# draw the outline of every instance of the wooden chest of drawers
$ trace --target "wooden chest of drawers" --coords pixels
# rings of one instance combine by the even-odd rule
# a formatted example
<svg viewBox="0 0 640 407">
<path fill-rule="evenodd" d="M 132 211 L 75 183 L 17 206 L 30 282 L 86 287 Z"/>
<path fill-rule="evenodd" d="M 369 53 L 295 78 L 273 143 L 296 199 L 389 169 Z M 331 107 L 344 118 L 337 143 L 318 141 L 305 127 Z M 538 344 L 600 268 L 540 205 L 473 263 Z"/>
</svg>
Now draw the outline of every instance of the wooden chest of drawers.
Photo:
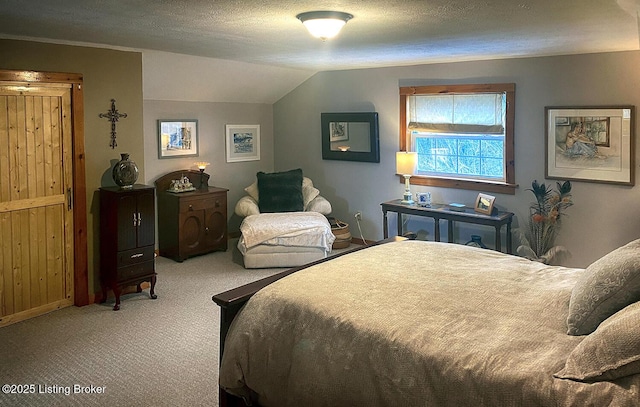
<svg viewBox="0 0 640 407">
<path fill-rule="evenodd" d="M 122 288 L 131 285 L 137 285 L 139 292 L 141 282 L 147 281 L 151 282 L 150 295 L 152 299 L 157 298 L 154 291 L 156 280 L 154 253 L 155 243 L 155 188 L 144 185 L 134 185 L 133 188 L 125 189 L 118 187 L 106 187 L 100 188 L 100 271 L 102 287 L 102 302 L 106 301 L 107 292 L 109 288 L 113 290 L 116 298 L 114 310 L 118 310 L 120 306 L 120 296 Z"/>
<path fill-rule="evenodd" d="M 164 257 L 168 257 L 180 262 L 191 256 L 202 254 L 217 250 L 227 250 L 227 189 L 207 186 L 191 192 L 175 193 L 167 191 L 158 191 L 158 206 L 159 254 Z"/>
</svg>

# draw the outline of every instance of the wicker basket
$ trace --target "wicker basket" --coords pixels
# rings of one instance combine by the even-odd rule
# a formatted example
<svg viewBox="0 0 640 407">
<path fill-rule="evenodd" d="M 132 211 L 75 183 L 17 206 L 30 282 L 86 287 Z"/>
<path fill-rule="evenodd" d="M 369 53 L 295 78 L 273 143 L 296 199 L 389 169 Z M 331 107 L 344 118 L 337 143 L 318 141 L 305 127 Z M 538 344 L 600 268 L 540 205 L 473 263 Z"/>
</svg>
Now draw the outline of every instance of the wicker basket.
<svg viewBox="0 0 640 407">
<path fill-rule="evenodd" d="M 333 221 L 330 229 L 335 237 L 332 247 L 334 249 L 341 249 L 349 247 L 351 242 L 352 238 L 349 228 L 349 224 L 345 222 L 339 220 L 335 220 L 335 224 Z"/>
</svg>

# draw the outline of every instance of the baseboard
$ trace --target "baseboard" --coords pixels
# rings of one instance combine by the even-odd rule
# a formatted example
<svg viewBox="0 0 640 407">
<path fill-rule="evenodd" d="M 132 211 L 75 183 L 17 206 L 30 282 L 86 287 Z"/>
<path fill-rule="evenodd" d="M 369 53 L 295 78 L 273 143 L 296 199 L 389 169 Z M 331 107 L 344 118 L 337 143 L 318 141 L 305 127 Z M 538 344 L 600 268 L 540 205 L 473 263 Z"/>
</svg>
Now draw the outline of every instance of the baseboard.
<svg viewBox="0 0 640 407">
<path fill-rule="evenodd" d="M 351 241 L 352 244 L 361 245 L 370 245 L 376 243 L 375 241 L 368 240 L 364 240 L 360 238 L 355 238 L 354 236 Z"/>
</svg>

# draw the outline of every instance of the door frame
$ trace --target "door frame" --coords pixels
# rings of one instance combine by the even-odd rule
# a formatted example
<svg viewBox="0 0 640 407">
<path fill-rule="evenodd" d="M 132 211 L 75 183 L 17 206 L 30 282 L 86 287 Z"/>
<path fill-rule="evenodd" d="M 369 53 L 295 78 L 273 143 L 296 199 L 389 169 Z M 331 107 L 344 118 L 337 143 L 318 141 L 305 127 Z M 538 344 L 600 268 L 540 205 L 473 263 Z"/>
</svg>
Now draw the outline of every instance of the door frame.
<svg viewBox="0 0 640 407">
<path fill-rule="evenodd" d="M 72 203 L 73 207 L 74 275 L 74 305 L 79 306 L 89 305 L 88 268 L 87 243 L 87 216 L 85 160 L 84 125 L 83 78 L 82 74 L 72 73 L 60 73 L 17 70 L 0 70 L 0 82 L 6 81 L 35 83 L 63 83 L 71 85 L 71 102 L 72 154 L 73 159 L 72 166 L 73 192 Z"/>
</svg>

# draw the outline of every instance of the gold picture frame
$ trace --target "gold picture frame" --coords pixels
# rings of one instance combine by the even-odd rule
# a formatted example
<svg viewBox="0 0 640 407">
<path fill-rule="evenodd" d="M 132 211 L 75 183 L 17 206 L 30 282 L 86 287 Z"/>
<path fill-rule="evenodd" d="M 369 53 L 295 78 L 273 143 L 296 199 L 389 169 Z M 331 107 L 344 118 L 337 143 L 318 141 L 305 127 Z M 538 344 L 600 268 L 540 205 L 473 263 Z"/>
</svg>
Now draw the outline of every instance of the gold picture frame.
<svg viewBox="0 0 640 407">
<path fill-rule="evenodd" d="M 479 213 L 487 215 L 492 215 L 495 201 L 495 196 L 488 195 L 483 193 L 479 193 L 475 201 L 474 210 Z"/>
</svg>

